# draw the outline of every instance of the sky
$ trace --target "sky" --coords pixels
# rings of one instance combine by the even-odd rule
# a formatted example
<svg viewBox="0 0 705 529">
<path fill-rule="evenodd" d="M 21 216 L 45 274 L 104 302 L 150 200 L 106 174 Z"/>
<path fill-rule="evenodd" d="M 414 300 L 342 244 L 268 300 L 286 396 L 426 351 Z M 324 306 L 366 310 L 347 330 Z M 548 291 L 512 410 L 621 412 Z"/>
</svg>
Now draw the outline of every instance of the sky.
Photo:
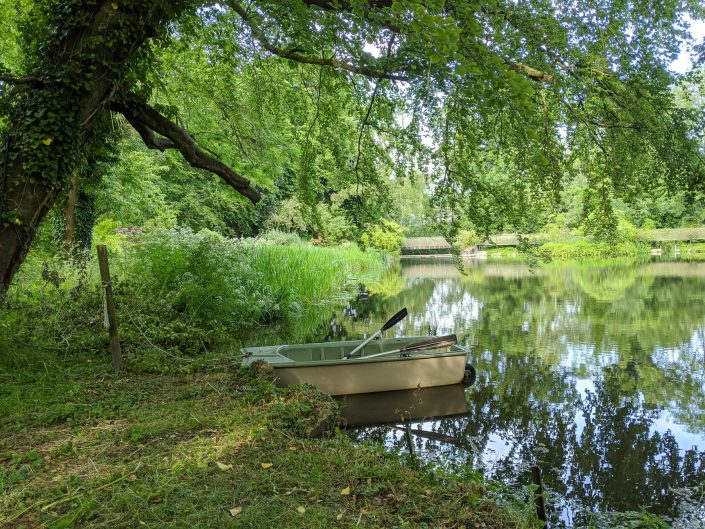
<svg viewBox="0 0 705 529">
<path fill-rule="evenodd" d="M 693 59 L 686 43 L 683 43 L 678 58 L 671 64 L 670 68 L 674 73 L 682 74 L 686 72 L 692 67 Z M 697 44 L 705 42 L 705 20 L 694 20 L 687 16 L 686 18 L 690 24 L 690 30 L 693 38 L 693 42 Z M 377 58 L 381 56 L 382 50 L 373 43 L 367 43 L 363 50 Z"/>
<path fill-rule="evenodd" d="M 681 49 L 678 59 L 671 64 L 670 69 L 675 72 L 681 74 L 689 70 L 692 65 L 692 58 L 689 52 L 687 45 L 684 44 Z M 705 21 L 701 20 L 691 20 L 690 21 L 691 26 L 690 30 L 695 43 L 702 43 L 705 38 Z"/>
</svg>

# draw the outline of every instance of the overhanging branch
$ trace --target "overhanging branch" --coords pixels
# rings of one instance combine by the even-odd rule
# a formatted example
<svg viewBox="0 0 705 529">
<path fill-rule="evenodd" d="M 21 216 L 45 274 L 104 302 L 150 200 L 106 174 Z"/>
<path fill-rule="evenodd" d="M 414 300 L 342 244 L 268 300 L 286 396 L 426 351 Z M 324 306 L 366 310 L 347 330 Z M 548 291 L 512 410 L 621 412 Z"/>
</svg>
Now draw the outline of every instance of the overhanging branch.
<svg viewBox="0 0 705 529">
<path fill-rule="evenodd" d="M 27 77 L 16 77 L 12 76 L 0 75 L 0 82 L 2 82 L 17 85 L 25 84 L 34 85 L 40 85 L 41 83 L 38 78 L 29 76 Z"/>
<path fill-rule="evenodd" d="M 553 84 L 555 81 L 555 77 L 551 74 L 531 67 L 522 63 L 506 59 L 503 62 L 512 70 L 527 76 L 535 81 L 549 84 Z"/>
<path fill-rule="evenodd" d="M 142 102 L 131 102 L 127 104 L 116 102 L 110 102 L 110 108 L 124 115 L 130 124 L 134 127 L 148 147 L 162 151 L 166 149 L 175 149 L 179 151 L 191 166 L 207 170 L 219 176 L 241 194 L 250 199 L 253 203 L 257 203 L 261 197 L 258 191 L 251 187 L 249 180 L 239 175 L 227 165 L 203 150 L 186 130 L 162 115 L 155 109 Z M 155 132 L 165 137 L 166 139 L 157 138 Z"/>
<path fill-rule="evenodd" d="M 257 24 L 253 16 L 236 0 L 228 0 L 227 4 L 240 16 L 262 47 L 271 53 L 286 59 L 301 63 L 325 66 L 348 71 L 368 77 L 380 79 L 381 78 L 399 81 L 408 81 L 408 76 L 399 74 L 410 70 L 410 65 L 387 66 L 379 69 L 356 65 L 337 60 L 333 58 L 329 59 L 309 56 L 298 52 L 283 49 L 271 43 L 267 37 Z M 310 2 L 322 8 L 321 4 L 330 4 L 327 2 Z"/>
</svg>

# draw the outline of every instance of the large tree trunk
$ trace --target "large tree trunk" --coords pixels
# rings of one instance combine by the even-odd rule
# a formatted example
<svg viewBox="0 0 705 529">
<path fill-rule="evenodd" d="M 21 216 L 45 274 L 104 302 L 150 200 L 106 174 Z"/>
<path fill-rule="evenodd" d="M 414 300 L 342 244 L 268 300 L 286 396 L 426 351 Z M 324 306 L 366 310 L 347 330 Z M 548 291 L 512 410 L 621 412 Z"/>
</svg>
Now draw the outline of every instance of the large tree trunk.
<svg viewBox="0 0 705 529">
<path fill-rule="evenodd" d="M 137 51 L 170 19 L 187 6 L 184 2 L 157 1 L 131 3 L 136 7 L 125 7 L 123 3 L 109 0 L 96 3 L 88 1 L 71 3 L 70 11 L 57 9 L 56 19 L 48 22 L 46 41 L 39 45 L 43 57 L 36 58 L 34 72 L 37 81 L 16 86 L 8 136 L 1 139 L 6 154 L 4 163 L 0 170 L 0 297 L 6 292 L 15 273 L 25 257 L 38 227 L 57 198 L 66 191 L 70 175 L 74 173 L 79 155 L 89 142 L 101 141 L 102 135 L 95 123 L 120 87 L 119 83 Z"/>
<path fill-rule="evenodd" d="M 14 162 L 5 164 L 2 177 L 5 190 L 1 220 L 3 224 L 0 230 L 0 297 L 7 289 L 15 273 L 25 257 L 37 227 L 45 216 L 49 208 L 56 198 L 58 191 L 38 182 L 31 184 L 23 175 L 21 157 L 17 157 Z"/>
</svg>

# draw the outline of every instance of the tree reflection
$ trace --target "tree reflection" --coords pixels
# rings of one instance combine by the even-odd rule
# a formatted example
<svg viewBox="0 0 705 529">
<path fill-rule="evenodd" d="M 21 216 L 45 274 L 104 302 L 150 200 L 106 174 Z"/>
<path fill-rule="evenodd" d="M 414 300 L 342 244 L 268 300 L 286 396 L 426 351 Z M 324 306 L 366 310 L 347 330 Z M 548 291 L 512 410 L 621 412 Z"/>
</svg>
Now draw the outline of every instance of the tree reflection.
<svg viewBox="0 0 705 529">
<path fill-rule="evenodd" d="M 403 305 L 411 312 L 402 333 L 423 334 L 435 326 L 439 333 L 455 332 L 472 346 L 472 358 L 478 372 L 478 382 L 468 390 L 469 414 L 465 418 L 431 420 L 415 427 L 454 438 L 459 442 L 443 443 L 439 436 L 415 437 L 417 451 L 447 464 L 483 468 L 490 477 L 507 482 L 530 483 L 528 463 L 538 461 L 544 472 L 544 482 L 565 509 L 570 505 L 588 510 L 638 510 L 642 506 L 657 514 L 676 515 L 677 501 L 673 488 L 698 485 L 705 480 L 705 265 L 669 266 L 648 263 L 641 266 L 544 268 L 533 274 L 521 265 L 469 267 L 463 276 L 450 264 L 413 263 L 402 267 L 403 288 L 350 304 L 366 321 L 380 321 Z M 387 426 L 357 432 L 357 436 L 404 447 L 401 433 Z M 578 515 L 571 523 L 588 523 Z"/>
</svg>

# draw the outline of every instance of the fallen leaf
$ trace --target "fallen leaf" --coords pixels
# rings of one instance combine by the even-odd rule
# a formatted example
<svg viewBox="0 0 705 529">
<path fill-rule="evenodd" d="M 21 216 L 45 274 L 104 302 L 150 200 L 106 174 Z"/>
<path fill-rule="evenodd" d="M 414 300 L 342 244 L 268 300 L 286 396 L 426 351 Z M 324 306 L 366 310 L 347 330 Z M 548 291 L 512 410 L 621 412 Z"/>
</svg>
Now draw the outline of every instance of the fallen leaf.
<svg viewBox="0 0 705 529">
<path fill-rule="evenodd" d="M 301 514 L 303 514 L 307 511 L 306 510 L 303 506 L 299 506 L 298 508 L 297 506 L 297 511 Z"/>
<path fill-rule="evenodd" d="M 273 466 L 273 463 L 261 463 L 261 467 L 264 469 L 267 469 Z"/>
<path fill-rule="evenodd" d="M 230 470 L 234 467 L 233 466 L 232 464 L 225 464 L 221 462 L 216 462 L 216 464 L 220 470 L 225 471 Z"/>
<path fill-rule="evenodd" d="M 234 517 L 238 515 L 242 512 L 242 507 L 238 506 L 230 509 L 229 508 L 229 513 Z"/>
<path fill-rule="evenodd" d="M 130 481 L 134 481 L 138 479 L 136 474 L 132 473 L 128 476 L 128 478 Z"/>
<path fill-rule="evenodd" d="M 341 495 L 350 495 L 351 490 L 350 487 L 344 487 L 340 492 Z"/>
<path fill-rule="evenodd" d="M 343 518 L 343 514 L 341 514 L 343 513 L 339 514 L 336 516 L 336 520 L 341 520 Z"/>
</svg>

